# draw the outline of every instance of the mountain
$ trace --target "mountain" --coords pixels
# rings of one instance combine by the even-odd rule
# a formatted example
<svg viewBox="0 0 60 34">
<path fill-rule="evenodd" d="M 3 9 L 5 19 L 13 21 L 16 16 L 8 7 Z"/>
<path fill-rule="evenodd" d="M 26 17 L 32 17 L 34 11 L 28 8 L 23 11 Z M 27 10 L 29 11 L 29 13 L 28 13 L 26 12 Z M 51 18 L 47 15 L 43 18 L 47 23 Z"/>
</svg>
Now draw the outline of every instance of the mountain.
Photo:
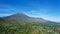
<svg viewBox="0 0 60 34">
<path fill-rule="evenodd" d="M 22 13 L 18 13 L 10 16 L 5 17 L 5 19 L 14 19 L 15 20 L 26 19 L 30 18 L 30 17 Z"/>
<path fill-rule="evenodd" d="M 17 13 L 12 15 L 11 16 L 3 17 L 3 19 L 14 20 L 27 20 L 39 22 L 44 22 L 48 21 L 42 18 L 40 18 L 30 17 L 22 13 Z"/>
<path fill-rule="evenodd" d="M 59 24 L 60 25 L 59 23 L 47 20 L 46 20 L 42 18 L 40 18 L 30 17 L 22 13 L 17 13 L 10 16 L 4 17 L 3 18 L 3 19 L 12 20 L 20 21 L 20 20 L 28 22 L 28 21 L 39 22 L 45 23 L 49 23 L 52 24 L 50 23 L 55 24 Z"/>
<path fill-rule="evenodd" d="M 37 18 L 28 16 L 22 13 L 17 13 L 15 14 L 14 14 L 10 16 L 0 18 L 0 34 L 60 34 L 60 23 L 55 22 L 43 19 L 44 18 Z"/>
</svg>

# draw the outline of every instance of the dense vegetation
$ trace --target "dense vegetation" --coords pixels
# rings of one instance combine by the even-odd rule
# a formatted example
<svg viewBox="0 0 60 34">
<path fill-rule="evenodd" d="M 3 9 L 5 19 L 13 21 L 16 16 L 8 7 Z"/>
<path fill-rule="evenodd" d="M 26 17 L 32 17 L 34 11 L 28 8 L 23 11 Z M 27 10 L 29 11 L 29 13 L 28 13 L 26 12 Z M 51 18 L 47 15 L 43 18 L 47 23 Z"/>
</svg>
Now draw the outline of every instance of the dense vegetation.
<svg viewBox="0 0 60 34">
<path fill-rule="evenodd" d="M 0 34 L 60 34 L 60 26 L 59 25 L 46 23 L 38 22 L 26 21 L 20 20 L 22 21 L 11 20 L 11 21 L 3 19 L 0 18 Z"/>
</svg>

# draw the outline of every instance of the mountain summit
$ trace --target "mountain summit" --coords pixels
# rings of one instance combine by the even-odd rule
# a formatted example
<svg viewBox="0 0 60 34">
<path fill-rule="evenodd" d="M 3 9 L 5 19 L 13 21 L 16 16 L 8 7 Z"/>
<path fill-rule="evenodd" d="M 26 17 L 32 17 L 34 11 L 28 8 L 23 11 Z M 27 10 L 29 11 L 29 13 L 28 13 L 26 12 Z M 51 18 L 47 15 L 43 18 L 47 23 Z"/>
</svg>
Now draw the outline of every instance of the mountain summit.
<svg viewBox="0 0 60 34">
<path fill-rule="evenodd" d="M 26 19 L 30 18 L 30 17 L 22 13 L 18 13 L 14 14 L 10 16 L 5 17 L 5 18 L 10 19 L 18 20 L 22 19 Z"/>
</svg>

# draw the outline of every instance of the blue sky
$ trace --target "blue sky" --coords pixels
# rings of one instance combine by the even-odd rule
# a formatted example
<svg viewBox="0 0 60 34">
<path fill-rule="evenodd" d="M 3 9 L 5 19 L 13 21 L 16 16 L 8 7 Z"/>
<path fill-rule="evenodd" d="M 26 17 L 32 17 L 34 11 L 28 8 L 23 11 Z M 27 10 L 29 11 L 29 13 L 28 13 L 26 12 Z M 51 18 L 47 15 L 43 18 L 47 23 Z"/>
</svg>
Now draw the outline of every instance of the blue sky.
<svg viewBox="0 0 60 34">
<path fill-rule="evenodd" d="M 19 12 L 25 13 L 27 15 L 33 17 L 39 17 L 49 20 L 53 21 L 60 22 L 60 0 L 0 0 L 0 17 L 8 16 Z"/>
</svg>

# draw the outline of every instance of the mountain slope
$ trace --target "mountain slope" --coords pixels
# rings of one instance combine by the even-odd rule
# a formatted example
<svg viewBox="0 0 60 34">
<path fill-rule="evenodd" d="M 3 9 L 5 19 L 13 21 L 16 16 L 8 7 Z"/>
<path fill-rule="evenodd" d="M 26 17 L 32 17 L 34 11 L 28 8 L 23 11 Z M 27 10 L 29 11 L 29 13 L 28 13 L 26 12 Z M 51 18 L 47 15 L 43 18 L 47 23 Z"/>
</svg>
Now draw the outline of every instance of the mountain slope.
<svg viewBox="0 0 60 34">
<path fill-rule="evenodd" d="M 60 25 L 56 25 L 59 24 L 60 24 L 60 23 L 58 23 L 46 20 L 42 18 L 38 18 L 30 17 L 22 13 L 19 13 L 9 16 L 1 18 L 0 19 L 0 34 L 60 34 Z"/>
</svg>

